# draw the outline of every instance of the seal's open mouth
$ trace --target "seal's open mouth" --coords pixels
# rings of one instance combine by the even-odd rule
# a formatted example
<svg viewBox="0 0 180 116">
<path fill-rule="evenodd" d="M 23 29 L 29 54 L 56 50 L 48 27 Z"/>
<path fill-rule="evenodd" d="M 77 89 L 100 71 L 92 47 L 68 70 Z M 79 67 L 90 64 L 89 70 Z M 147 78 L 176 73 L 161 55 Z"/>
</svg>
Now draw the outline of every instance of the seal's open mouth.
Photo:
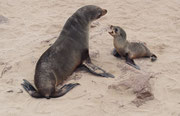
<svg viewBox="0 0 180 116">
<path fill-rule="evenodd" d="M 107 33 L 111 34 L 109 35 L 113 35 L 113 31 L 111 31 Z"/>
<path fill-rule="evenodd" d="M 112 25 L 109 27 L 110 29 L 108 33 L 113 36 L 114 34 L 113 25 Z"/>
</svg>

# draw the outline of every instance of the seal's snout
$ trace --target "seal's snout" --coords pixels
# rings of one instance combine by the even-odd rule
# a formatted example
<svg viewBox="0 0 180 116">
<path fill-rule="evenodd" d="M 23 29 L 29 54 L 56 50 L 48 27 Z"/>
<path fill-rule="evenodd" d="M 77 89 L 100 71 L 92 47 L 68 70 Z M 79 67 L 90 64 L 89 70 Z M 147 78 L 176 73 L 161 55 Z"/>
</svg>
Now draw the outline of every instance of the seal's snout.
<svg viewBox="0 0 180 116">
<path fill-rule="evenodd" d="M 106 14 L 107 12 L 107 10 L 106 9 L 102 9 L 102 16 Z"/>
<path fill-rule="evenodd" d="M 113 36 L 114 31 L 113 30 L 113 25 L 110 25 L 109 27 L 110 29 L 108 33 Z"/>
<path fill-rule="evenodd" d="M 105 9 L 101 9 L 98 13 L 96 19 L 98 19 L 103 16 L 107 13 L 107 10 Z"/>
</svg>

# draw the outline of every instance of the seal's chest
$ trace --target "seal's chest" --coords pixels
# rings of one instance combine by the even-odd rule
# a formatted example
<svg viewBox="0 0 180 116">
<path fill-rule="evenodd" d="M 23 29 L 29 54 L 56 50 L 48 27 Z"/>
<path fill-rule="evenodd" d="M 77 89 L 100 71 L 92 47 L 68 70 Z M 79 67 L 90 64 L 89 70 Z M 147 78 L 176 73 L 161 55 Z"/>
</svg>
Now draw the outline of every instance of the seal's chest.
<svg viewBox="0 0 180 116">
<path fill-rule="evenodd" d="M 117 51 L 120 55 L 124 55 L 125 54 L 125 50 L 126 42 L 118 40 L 119 39 L 114 39 L 114 46 Z"/>
</svg>

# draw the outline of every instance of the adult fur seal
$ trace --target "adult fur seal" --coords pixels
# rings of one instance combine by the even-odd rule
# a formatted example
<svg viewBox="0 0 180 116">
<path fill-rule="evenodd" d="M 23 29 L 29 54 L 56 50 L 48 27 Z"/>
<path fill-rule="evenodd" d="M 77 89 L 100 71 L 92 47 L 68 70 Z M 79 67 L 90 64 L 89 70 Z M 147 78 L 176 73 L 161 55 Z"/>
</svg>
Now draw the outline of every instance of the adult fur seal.
<svg viewBox="0 0 180 116">
<path fill-rule="evenodd" d="M 58 90 L 58 86 L 62 86 L 63 82 L 78 68 L 84 68 L 88 70 L 90 72 L 96 75 L 106 77 L 114 77 L 114 76 L 108 73 L 107 73 L 102 69 L 92 64 L 89 55 L 89 46 L 88 42 L 89 36 L 88 37 L 90 23 L 95 20 L 99 18 L 107 13 L 107 10 L 101 8 L 97 6 L 92 5 L 88 5 L 81 8 L 76 11 L 66 22 L 58 38 L 52 46 L 44 52 L 38 61 L 36 65 L 35 74 L 34 79 L 35 85 L 37 89 L 34 88 L 28 81 L 24 79 L 24 83 L 22 85 L 27 92 L 33 97 L 38 98 L 54 98 L 62 96 L 79 84 L 80 83 L 73 83 L 67 84 L 62 87 Z M 97 71 L 97 70 L 102 72 L 99 73 L 95 71 Z M 85 59 L 87 61 L 84 63 Z"/>
<path fill-rule="evenodd" d="M 155 54 L 151 53 L 149 49 L 142 43 L 132 42 L 128 42 L 126 38 L 126 33 L 121 27 L 117 26 L 115 26 L 111 25 L 110 27 L 111 31 L 108 33 L 114 37 L 114 46 L 115 48 L 113 52 L 113 55 L 117 57 L 121 57 L 119 56 L 125 57 L 126 61 L 126 63 L 138 69 L 140 69 L 139 66 L 136 65 L 133 59 L 137 58 L 146 57 L 150 57 L 151 59 L 151 61 L 155 61 L 157 58 Z"/>
</svg>

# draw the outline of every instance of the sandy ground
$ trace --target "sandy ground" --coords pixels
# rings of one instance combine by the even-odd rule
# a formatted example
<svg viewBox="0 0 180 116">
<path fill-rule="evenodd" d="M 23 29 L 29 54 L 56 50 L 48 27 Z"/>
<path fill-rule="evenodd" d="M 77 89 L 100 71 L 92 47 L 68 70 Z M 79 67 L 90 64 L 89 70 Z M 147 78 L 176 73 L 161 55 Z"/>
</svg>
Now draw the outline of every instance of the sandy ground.
<svg viewBox="0 0 180 116">
<path fill-rule="evenodd" d="M 92 0 L 75 0 L 77 1 L 63 0 L 0 0 L 0 72 L 2 72 L 0 76 L 0 116 L 20 116 L 24 115 L 31 116 L 103 116 L 161 116 L 180 116 L 180 59 L 180 0 Z M 33 83 L 34 68 L 39 57 L 57 38 L 65 22 L 78 8 L 89 4 L 97 5 L 108 10 L 108 14 L 100 19 L 93 23 L 96 27 L 90 29 L 90 52 L 93 62 L 107 71 L 115 75 L 117 78 L 102 78 L 95 76 L 83 71 L 73 74 L 68 82 L 79 82 L 81 85 L 77 87 L 61 98 L 47 100 L 45 99 L 35 99 L 29 96 L 21 87 L 23 77 Z M 136 96 L 131 90 L 125 90 L 113 89 L 109 87 L 131 76 L 137 76 L 137 71 L 127 65 L 123 61 L 112 56 L 110 53 L 113 48 L 112 38 L 107 32 L 107 26 L 111 24 L 118 25 L 124 28 L 127 34 L 129 41 L 140 41 L 145 42 L 150 49 L 158 56 L 158 60 L 153 63 L 148 59 L 139 59 L 134 61 L 142 68 L 141 73 L 145 74 L 154 75 L 154 78 L 150 79 L 150 82 L 154 96 L 154 100 L 147 101 L 146 103 L 139 107 L 132 103 Z"/>
</svg>

